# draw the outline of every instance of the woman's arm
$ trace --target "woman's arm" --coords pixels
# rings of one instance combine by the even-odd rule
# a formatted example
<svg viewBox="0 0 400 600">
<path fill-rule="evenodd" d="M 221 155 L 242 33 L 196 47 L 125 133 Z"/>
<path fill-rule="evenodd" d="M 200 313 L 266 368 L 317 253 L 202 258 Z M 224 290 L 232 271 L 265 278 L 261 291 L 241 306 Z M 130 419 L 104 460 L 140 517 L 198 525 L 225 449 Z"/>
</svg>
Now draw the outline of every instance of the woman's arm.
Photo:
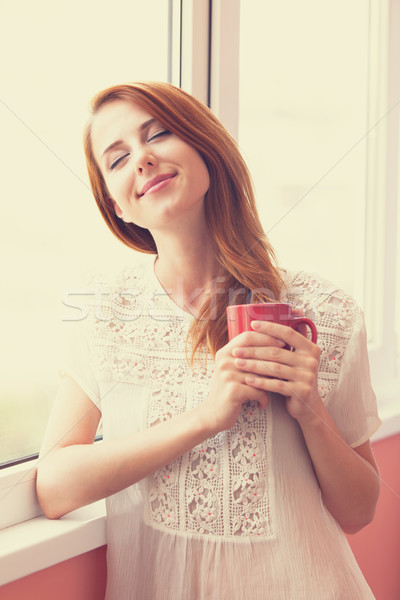
<svg viewBox="0 0 400 600">
<path fill-rule="evenodd" d="M 292 329 L 278 324 L 267 322 L 254 322 L 254 330 L 269 336 L 275 336 L 295 348 L 295 352 L 275 347 L 259 346 L 233 349 L 237 367 L 247 373 L 246 380 L 247 384 L 261 390 L 278 393 L 285 396 L 287 409 L 290 415 L 297 420 L 302 430 L 320 487 L 324 503 L 346 533 L 354 533 L 370 522 L 373 518 L 380 489 L 380 480 L 369 442 L 353 450 L 343 438 L 322 401 L 317 388 L 317 383 L 320 349 L 308 339 Z"/>
<path fill-rule="evenodd" d="M 233 344 L 241 343 L 239 337 L 217 353 L 213 378 L 209 396 L 201 405 L 183 414 L 122 439 L 93 444 L 101 413 L 71 377 L 65 375 L 60 386 L 41 450 L 37 472 L 37 491 L 39 501 L 46 516 L 50 518 L 57 518 L 74 509 L 115 493 L 131 485 L 168 464 L 211 436 L 234 425 L 241 410 L 242 404 L 250 399 L 257 401 L 264 407 L 267 403 L 267 394 L 259 390 L 250 388 L 244 383 L 245 375 L 235 367 L 232 352 Z M 276 340 L 270 338 L 269 343 L 275 344 Z"/>
<path fill-rule="evenodd" d="M 47 518 L 57 518 L 74 509 L 115 493 L 130 485 L 167 464 L 206 438 L 207 434 L 206 424 L 194 410 L 126 438 L 107 442 L 92 444 L 100 416 L 100 412 L 74 381 L 66 375 L 61 384 L 40 455 L 37 473 L 37 491 L 39 501 Z"/>
<path fill-rule="evenodd" d="M 380 489 L 380 481 L 377 468 L 369 441 L 353 449 L 346 443 L 337 429 L 322 401 L 322 411 L 309 418 L 304 418 L 299 420 L 321 490 L 324 503 L 346 533 L 355 533 L 371 522 L 374 516 Z"/>
</svg>

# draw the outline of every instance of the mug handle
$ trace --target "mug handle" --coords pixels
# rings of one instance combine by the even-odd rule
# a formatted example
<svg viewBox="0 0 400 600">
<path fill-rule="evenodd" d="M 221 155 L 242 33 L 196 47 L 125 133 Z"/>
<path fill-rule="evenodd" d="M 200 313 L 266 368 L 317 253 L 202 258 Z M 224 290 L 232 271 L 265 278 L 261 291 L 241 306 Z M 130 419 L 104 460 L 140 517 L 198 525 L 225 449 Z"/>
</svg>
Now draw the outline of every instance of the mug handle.
<svg viewBox="0 0 400 600">
<path fill-rule="evenodd" d="M 315 343 L 317 342 L 317 330 L 315 324 L 309 319 L 305 317 L 294 317 L 292 320 L 293 324 L 293 328 L 296 330 L 299 324 L 306 324 L 310 329 L 311 330 L 311 334 L 312 342 Z"/>
</svg>

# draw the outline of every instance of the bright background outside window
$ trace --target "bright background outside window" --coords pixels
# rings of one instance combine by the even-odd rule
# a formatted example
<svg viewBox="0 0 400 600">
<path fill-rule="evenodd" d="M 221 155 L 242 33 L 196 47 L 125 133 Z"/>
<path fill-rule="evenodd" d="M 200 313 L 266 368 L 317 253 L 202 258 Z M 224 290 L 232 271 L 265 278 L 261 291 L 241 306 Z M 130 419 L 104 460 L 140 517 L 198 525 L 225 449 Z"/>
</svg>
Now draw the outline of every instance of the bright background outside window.
<svg viewBox="0 0 400 600">
<path fill-rule="evenodd" d="M 277 252 L 280 265 L 290 269 L 301 269 L 319 273 L 354 295 L 359 303 L 363 304 L 364 252 L 364 230 L 367 157 L 368 61 L 369 5 L 365 0 L 322 2 L 315 0 L 276 2 L 272 0 L 251 0 L 251 12 L 247 2 L 241 2 L 240 27 L 240 99 L 239 142 L 254 179 L 259 209 L 265 230 Z"/>
<path fill-rule="evenodd" d="M 87 108 L 90 99 L 97 91 L 113 84 L 137 80 L 168 80 L 169 4 L 168 0 L 114 0 L 111 4 L 88 0 L 22 1 L 2 3 L 0 23 L 1 82 L 0 99 L 2 210 L 0 229 L 2 294 L 1 298 L 0 463 L 38 451 L 58 381 L 58 372 L 65 335 L 62 320 L 65 309 L 61 301 L 68 285 L 75 285 L 87 269 L 125 259 L 129 251 L 113 238 L 99 215 L 89 188 L 82 147 L 82 130 L 88 115 Z"/>
</svg>

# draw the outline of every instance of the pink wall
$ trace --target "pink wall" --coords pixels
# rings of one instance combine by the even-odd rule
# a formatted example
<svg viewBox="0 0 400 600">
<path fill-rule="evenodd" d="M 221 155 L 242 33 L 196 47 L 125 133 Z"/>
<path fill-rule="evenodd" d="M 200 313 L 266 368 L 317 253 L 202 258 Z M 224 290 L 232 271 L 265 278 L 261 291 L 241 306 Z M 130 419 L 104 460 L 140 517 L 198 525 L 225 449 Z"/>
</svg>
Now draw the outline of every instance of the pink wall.
<svg viewBox="0 0 400 600">
<path fill-rule="evenodd" d="M 354 536 L 349 536 L 349 541 L 360 566 L 377 600 L 400 600 L 400 434 L 374 443 L 375 456 L 379 465 L 382 482 L 382 490 L 374 522 Z M 97 549 L 11 583 L 0 587 L 0 600 L 103 600 L 106 580 L 105 546 Z"/>
<path fill-rule="evenodd" d="M 106 580 L 106 547 L 104 546 L 56 565 L 0 587 L 0 600 L 100 600 L 104 599 Z"/>
<path fill-rule="evenodd" d="M 360 566 L 377 600 L 400 600 L 400 434 L 373 443 L 375 457 L 379 466 L 382 483 L 381 493 L 374 521 L 367 527 L 355 535 L 348 537 L 350 544 Z"/>
</svg>

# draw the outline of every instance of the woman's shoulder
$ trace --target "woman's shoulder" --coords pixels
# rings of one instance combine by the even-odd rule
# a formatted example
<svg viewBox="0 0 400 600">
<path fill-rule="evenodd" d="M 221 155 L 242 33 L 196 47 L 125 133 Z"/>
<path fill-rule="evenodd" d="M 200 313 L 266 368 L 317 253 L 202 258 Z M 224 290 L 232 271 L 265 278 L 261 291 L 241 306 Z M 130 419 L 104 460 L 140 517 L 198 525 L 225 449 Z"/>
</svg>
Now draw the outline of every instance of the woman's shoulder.
<svg viewBox="0 0 400 600">
<path fill-rule="evenodd" d="M 317 343 L 321 350 L 319 373 L 319 389 L 322 399 L 327 400 L 335 388 L 350 340 L 354 335 L 356 340 L 364 327 L 364 317 L 362 311 L 352 296 L 338 286 L 314 273 L 310 273 L 302 271 L 294 272 L 285 271 L 283 274 L 284 288 L 281 300 L 288 302 L 294 307 L 302 309 L 305 316 L 311 319 L 316 325 L 318 336 Z"/>
<path fill-rule="evenodd" d="M 155 256 L 144 255 L 131 264 L 107 269 L 88 269 L 81 278 L 80 291 L 82 296 L 81 301 L 85 304 L 86 314 L 96 321 L 107 321 L 113 316 L 127 317 L 141 306 L 151 287 L 151 271 Z"/>
<path fill-rule="evenodd" d="M 354 301 L 350 294 L 331 281 L 314 272 L 310 272 L 301 270 L 299 271 L 282 269 L 281 271 L 284 284 L 284 292 L 295 294 L 306 294 L 311 297 L 319 296 L 324 297 L 334 295 L 345 296 L 354 302 Z"/>
<path fill-rule="evenodd" d="M 316 322 L 324 321 L 327 326 L 329 322 L 332 327 L 347 331 L 352 330 L 356 322 L 362 315 L 362 311 L 353 297 L 339 286 L 315 273 L 303 271 L 283 271 L 284 286 L 282 292 L 281 300 L 289 302 L 294 307 L 303 309 L 304 314 Z"/>
<path fill-rule="evenodd" d="M 153 267 L 154 263 L 154 255 L 143 255 L 128 264 L 105 268 L 98 267 L 87 270 L 81 278 L 87 287 L 100 288 L 108 288 L 115 291 L 127 289 L 137 286 L 143 286 L 148 278 L 149 273 Z"/>
</svg>

